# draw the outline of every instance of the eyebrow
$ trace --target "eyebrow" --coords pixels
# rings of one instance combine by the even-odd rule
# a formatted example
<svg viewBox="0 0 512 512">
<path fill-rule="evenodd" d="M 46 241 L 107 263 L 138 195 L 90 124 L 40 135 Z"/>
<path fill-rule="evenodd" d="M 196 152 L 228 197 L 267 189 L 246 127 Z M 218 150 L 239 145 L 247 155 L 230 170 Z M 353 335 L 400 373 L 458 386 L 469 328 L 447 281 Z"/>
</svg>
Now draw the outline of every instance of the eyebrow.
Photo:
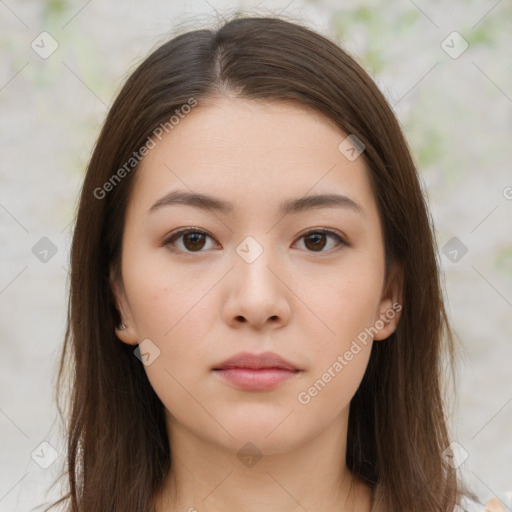
<svg viewBox="0 0 512 512">
<path fill-rule="evenodd" d="M 287 200 L 280 204 L 279 211 L 280 215 L 296 214 L 313 209 L 330 208 L 345 208 L 353 211 L 359 214 L 363 215 L 363 209 L 354 201 L 345 195 L 337 194 L 322 194 L 305 196 L 297 199 Z M 150 213 L 157 211 L 164 207 L 180 204 L 194 207 L 205 210 L 211 210 L 226 214 L 232 214 L 234 210 L 233 204 L 227 201 L 205 194 L 174 190 L 164 196 L 155 202 L 147 212 Z"/>
</svg>

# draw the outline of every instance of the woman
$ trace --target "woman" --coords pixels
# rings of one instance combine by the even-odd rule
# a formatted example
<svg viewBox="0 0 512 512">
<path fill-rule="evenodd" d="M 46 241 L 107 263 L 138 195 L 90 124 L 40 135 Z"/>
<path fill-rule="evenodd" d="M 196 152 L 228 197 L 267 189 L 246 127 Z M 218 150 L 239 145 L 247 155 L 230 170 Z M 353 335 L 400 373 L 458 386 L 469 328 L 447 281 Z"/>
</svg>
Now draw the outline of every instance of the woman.
<svg viewBox="0 0 512 512">
<path fill-rule="evenodd" d="M 72 247 L 69 322 L 59 375 L 59 386 L 72 368 L 68 449 L 69 494 L 62 498 L 71 511 L 308 511 L 449 512 L 469 506 L 457 473 L 443 405 L 440 368 L 444 355 L 453 356 L 453 344 L 443 303 L 431 224 L 413 161 L 394 114 L 372 80 L 357 63 L 333 42 L 298 24 L 277 18 L 240 17 L 230 20 L 217 30 L 197 30 L 177 36 L 153 52 L 129 78 L 110 110 L 91 159 L 83 185 Z"/>
</svg>

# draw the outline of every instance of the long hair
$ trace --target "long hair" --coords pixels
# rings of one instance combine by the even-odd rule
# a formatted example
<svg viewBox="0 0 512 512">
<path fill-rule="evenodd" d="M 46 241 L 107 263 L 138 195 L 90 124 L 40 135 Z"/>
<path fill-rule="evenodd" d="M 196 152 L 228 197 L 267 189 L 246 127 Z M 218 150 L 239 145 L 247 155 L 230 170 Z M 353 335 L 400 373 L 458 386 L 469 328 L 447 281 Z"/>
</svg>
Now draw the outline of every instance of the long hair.
<svg viewBox="0 0 512 512">
<path fill-rule="evenodd" d="M 223 94 L 254 100 L 292 102 L 325 115 L 345 133 L 354 135 L 365 145 L 364 155 L 383 228 L 387 268 L 400 267 L 403 273 L 403 309 L 396 331 L 384 342 L 374 343 L 365 375 L 350 405 L 346 460 L 349 469 L 373 487 L 374 495 L 373 511 L 452 512 L 463 493 L 459 478 L 441 454 L 450 445 L 442 387 L 443 354 L 453 357 L 453 341 L 444 306 L 433 229 L 409 148 L 391 108 L 369 75 L 336 42 L 284 17 L 249 17 L 237 15 L 214 30 L 193 30 L 176 36 L 153 51 L 129 77 L 111 107 L 92 154 L 81 192 L 71 251 L 70 287 L 67 329 L 58 374 L 57 398 L 64 383 L 70 383 L 67 411 L 67 494 L 49 508 L 65 502 L 70 512 L 149 512 L 155 493 L 159 491 L 172 462 L 165 423 L 164 407 L 152 388 L 132 348 L 115 337 L 115 327 L 119 321 L 110 282 L 111 272 L 119 271 L 124 218 L 137 165 L 130 171 L 125 165 L 155 131 L 193 98 L 199 104 Z M 124 166 L 126 173 L 113 185 L 112 178 Z"/>
</svg>

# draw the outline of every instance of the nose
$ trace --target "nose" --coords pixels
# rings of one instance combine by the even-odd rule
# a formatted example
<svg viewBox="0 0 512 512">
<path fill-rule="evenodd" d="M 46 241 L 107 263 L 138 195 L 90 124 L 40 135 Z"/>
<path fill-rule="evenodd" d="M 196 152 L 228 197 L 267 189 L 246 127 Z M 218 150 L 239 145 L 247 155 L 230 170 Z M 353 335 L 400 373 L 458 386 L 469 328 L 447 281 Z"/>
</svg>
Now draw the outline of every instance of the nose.
<svg viewBox="0 0 512 512">
<path fill-rule="evenodd" d="M 294 294 L 289 287 L 290 279 L 275 261 L 271 262 L 264 251 L 256 260 L 249 263 L 242 258 L 236 256 L 234 267 L 229 276 L 227 296 L 223 308 L 223 317 L 225 322 L 231 326 L 239 328 L 241 324 L 248 324 L 255 329 L 274 328 L 282 327 L 288 323 L 291 315 L 290 298 Z"/>
</svg>

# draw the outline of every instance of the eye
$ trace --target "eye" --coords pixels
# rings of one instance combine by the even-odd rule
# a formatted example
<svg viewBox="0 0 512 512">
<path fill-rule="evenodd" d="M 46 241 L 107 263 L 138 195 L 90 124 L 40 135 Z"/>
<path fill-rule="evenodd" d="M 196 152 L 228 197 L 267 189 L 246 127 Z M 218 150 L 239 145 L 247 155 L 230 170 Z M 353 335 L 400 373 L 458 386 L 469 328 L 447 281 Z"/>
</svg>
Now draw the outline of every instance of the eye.
<svg viewBox="0 0 512 512">
<path fill-rule="evenodd" d="M 316 228 L 309 231 L 301 236 L 300 240 L 304 239 L 304 246 L 312 252 L 329 252 L 322 250 L 328 245 L 326 239 L 330 237 L 336 241 L 338 246 L 347 246 L 349 245 L 344 238 L 335 232 L 331 230 L 323 228 Z"/>
<path fill-rule="evenodd" d="M 184 228 L 172 234 L 162 244 L 170 247 L 172 251 L 178 252 L 178 251 L 187 253 L 202 252 L 206 245 L 207 239 L 214 240 L 209 234 L 202 230 L 197 228 Z M 305 239 L 304 246 L 311 252 L 329 252 L 322 250 L 328 245 L 326 239 L 330 238 L 334 240 L 338 246 L 347 246 L 349 245 L 342 236 L 331 230 L 323 228 L 315 228 L 302 235 L 299 240 Z M 181 247 L 176 247 L 176 242 L 181 242 Z"/>
<path fill-rule="evenodd" d="M 214 239 L 204 231 L 197 228 L 184 228 L 173 234 L 165 240 L 163 244 L 170 247 L 172 251 L 191 252 L 204 252 L 201 250 L 205 247 L 207 238 Z M 180 239 L 184 239 L 181 242 L 182 247 L 177 249 L 173 244 Z"/>
</svg>

